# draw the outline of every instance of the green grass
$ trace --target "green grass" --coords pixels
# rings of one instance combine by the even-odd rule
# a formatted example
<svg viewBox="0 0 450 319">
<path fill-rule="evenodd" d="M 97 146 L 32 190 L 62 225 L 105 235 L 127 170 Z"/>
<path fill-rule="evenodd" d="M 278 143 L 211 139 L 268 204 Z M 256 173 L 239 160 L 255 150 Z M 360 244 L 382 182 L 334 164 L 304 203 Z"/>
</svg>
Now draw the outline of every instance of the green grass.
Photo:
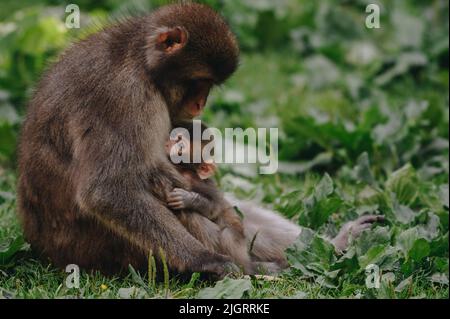
<svg viewBox="0 0 450 319">
<path fill-rule="evenodd" d="M 0 268 L 0 290 L 4 297 L 27 298 L 164 298 L 195 298 L 202 289 L 214 286 L 214 283 L 203 282 L 194 277 L 189 283 L 176 278 L 170 278 L 168 292 L 162 281 L 155 284 L 147 280 L 145 276 L 134 277 L 130 274 L 124 277 L 105 277 L 98 273 L 87 273 L 83 271 L 80 280 L 80 289 L 66 289 L 65 281 L 68 274 L 44 262 L 36 260 L 31 252 L 25 247 L 24 251 L 18 252 L 6 267 Z M 414 273 L 412 283 L 403 291 L 395 292 L 396 284 L 383 284 L 381 289 L 366 289 L 364 282 L 364 277 L 359 274 L 346 278 L 340 282 L 337 288 L 327 288 L 310 278 L 306 278 L 295 272 L 289 272 L 280 276 L 278 280 L 273 282 L 252 278 L 252 289 L 242 297 L 249 298 L 410 298 L 448 298 L 448 285 L 430 284 L 429 275 L 419 270 Z M 14 194 L 14 175 L 9 172 L 3 172 L 0 176 L 2 196 L 12 199 L 3 201 L 0 205 L 0 243 L 4 242 L 21 235 L 20 227 L 15 214 Z M 255 189 L 264 188 L 266 202 L 271 200 L 269 195 L 294 189 L 307 189 L 317 182 L 317 178 L 311 175 L 301 178 L 286 177 L 281 180 L 275 177 L 267 177 L 254 184 Z M 134 293 L 121 289 L 135 287 Z M 270 191 L 266 187 L 271 184 L 275 190 Z M 237 193 L 243 196 L 244 190 Z M 162 272 L 161 268 L 156 272 Z"/>
</svg>

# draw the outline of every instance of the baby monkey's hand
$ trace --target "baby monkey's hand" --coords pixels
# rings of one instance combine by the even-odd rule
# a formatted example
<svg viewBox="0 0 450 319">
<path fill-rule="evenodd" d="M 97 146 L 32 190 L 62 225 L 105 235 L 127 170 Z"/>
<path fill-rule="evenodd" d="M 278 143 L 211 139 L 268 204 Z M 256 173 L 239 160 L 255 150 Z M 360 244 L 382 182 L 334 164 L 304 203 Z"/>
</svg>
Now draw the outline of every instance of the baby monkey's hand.
<svg viewBox="0 0 450 319">
<path fill-rule="evenodd" d="M 187 191 L 183 189 L 177 188 L 176 187 L 173 191 L 168 194 L 168 199 L 167 197 L 169 207 L 174 210 L 179 210 L 188 209 L 194 206 L 195 202 L 197 199 L 199 195 L 196 193 Z"/>
</svg>

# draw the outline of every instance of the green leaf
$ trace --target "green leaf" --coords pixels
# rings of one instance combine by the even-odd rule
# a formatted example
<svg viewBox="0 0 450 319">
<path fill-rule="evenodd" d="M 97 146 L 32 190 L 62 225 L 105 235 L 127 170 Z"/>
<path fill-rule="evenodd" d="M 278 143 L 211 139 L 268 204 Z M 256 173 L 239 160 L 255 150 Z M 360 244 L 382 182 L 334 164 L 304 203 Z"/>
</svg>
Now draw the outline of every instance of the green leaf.
<svg viewBox="0 0 450 319">
<path fill-rule="evenodd" d="M 320 201 L 326 198 L 331 195 L 334 191 L 334 186 L 332 178 L 327 174 L 325 174 L 318 184 L 315 189 L 314 195 L 316 200 Z"/>
<path fill-rule="evenodd" d="M 316 229 L 326 223 L 332 214 L 338 211 L 343 204 L 343 200 L 333 192 L 335 191 L 333 181 L 329 175 L 325 174 L 315 188 L 314 193 L 305 199 L 303 203 L 304 212 L 299 217 L 299 224 L 306 227 Z"/>
<path fill-rule="evenodd" d="M 358 270 L 359 268 L 358 260 L 356 255 L 356 251 L 354 247 L 351 247 L 340 258 L 332 265 L 332 269 L 341 269 L 341 273 L 350 274 Z"/>
<path fill-rule="evenodd" d="M 15 151 L 16 145 L 16 132 L 11 123 L 5 122 L 0 121 L 0 159 L 2 154 L 4 156 L 7 158 L 11 158 L 13 155 Z"/>
<path fill-rule="evenodd" d="M 419 214 L 407 206 L 403 205 L 398 204 L 400 203 L 394 202 L 393 207 L 393 212 L 396 219 L 398 221 L 403 224 L 409 224 L 413 222 L 414 220 Z"/>
<path fill-rule="evenodd" d="M 409 72 L 413 68 L 421 67 L 425 66 L 428 62 L 427 57 L 423 53 L 419 52 L 407 52 L 401 54 L 397 59 L 395 65 L 384 73 L 379 76 L 375 79 L 375 83 L 380 86 L 384 86 L 392 81 L 396 78 Z"/>
<path fill-rule="evenodd" d="M 412 248 L 413 247 L 415 242 L 420 238 L 419 232 L 417 227 L 416 227 L 405 230 L 397 236 L 396 242 L 398 247 L 400 248 L 403 253 L 405 257 L 408 257 L 409 252 Z"/>
<path fill-rule="evenodd" d="M 198 293 L 197 298 L 202 299 L 239 299 L 243 297 L 245 293 L 250 291 L 252 288 L 251 280 L 247 279 L 237 279 L 225 278 L 225 279 L 216 283 L 215 287 L 205 288 Z"/>
<path fill-rule="evenodd" d="M 328 241 L 315 234 L 315 232 L 305 227 L 295 242 L 286 251 L 286 255 L 290 265 L 293 268 L 301 271 L 305 276 L 317 278 L 321 275 L 329 278 L 331 265 L 336 261 L 335 250 L 333 245 Z"/>
<path fill-rule="evenodd" d="M 142 299 L 146 297 L 147 295 L 146 291 L 143 289 L 142 288 L 133 286 L 134 287 L 126 288 L 120 288 L 118 291 L 118 297 L 122 299 Z"/>
<path fill-rule="evenodd" d="M 147 291 L 149 291 L 149 287 L 148 286 L 140 275 L 134 268 L 131 264 L 128 267 L 131 275 L 134 282 L 140 286 L 140 288 L 144 289 Z"/>
<path fill-rule="evenodd" d="M 449 233 L 447 232 L 446 234 L 430 242 L 430 256 L 448 257 L 449 251 Z"/>
<path fill-rule="evenodd" d="M 372 174 L 370 167 L 369 157 L 367 152 L 364 152 L 357 160 L 357 165 L 355 168 L 356 174 L 358 181 L 363 182 L 369 185 L 374 185 L 375 183 L 375 179 Z"/>
<path fill-rule="evenodd" d="M 29 248 L 29 244 L 27 244 L 22 236 L 19 236 L 12 240 L 7 240 L 0 243 L 0 265 L 5 265 L 9 263 L 12 259 L 14 255 L 21 251 L 28 250 Z"/>
<path fill-rule="evenodd" d="M 449 186 L 447 183 L 446 185 L 442 185 L 440 186 L 439 195 L 441 201 L 444 207 L 445 207 L 448 209 L 450 207 L 449 204 Z"/>
<path fill-rule="evenodd" d="M 408 257 L 416 262 L 418 262 L 422 261 L 425 257 L 429 256 L 431 250 L 430 249 L 430 245 L 427 240 L 426 240 L 422 238 L 417 240 L 416 240 L 411 248 L 408 253 Z"/>
<path fill-rule="evenodd" d="M 438 237 L 440 233 L 440 226 L 441 224 L 440 219 L 437 215 L 430 212 L 426 214 L 427 220 L 426 224 L 418 226 L 419 234 L 425 238 L 430 241 Z"/>
<path fill-rule="evenodd" d="M 429 256 L 431 252 L 431 248 L 430 244 L 420 233 L 418 226 L 404 231 L 398 235 L 397 240 L 397 245 L 402 251 L 407 261 L 411 260 L 415 262 L 421 262 L 424 258 Z"/>
<path fill-rule="evenodd" d="M 418 187 L 419 182 L 415 171 L 413 167 L 409 164 L 408 164 L 397 171 L 391 174 L 385 185 L 386 189 L 395 194 L 397 199 L 401 205 L 410 206 L 414 202 L 418 195 L 419 188 Z"/>
<path fill-rule="evenodd" d="M 378 245 L 370 248 L 365 255 L 359 257 L 358 260 L 361 269 L 365 269 L 369 265 L 374 264 L 381 268 L 380 269 L 384 271 L 389 270 L 394 270 L 398 263 L 398 249 L 395 247 L 383 245 Z"/>
<path fill-rule="evenodd" d="M 356 248 L 356 252 L 359 257 L 367 253 L 370 248 L 376 245 L 383 245 L 387 246 L 390 244 L 391 234 L 388 227 L 378 226 L 372 230 L 368 231 L 364 231 L 360 236 L 360 237 L 356 239 L 354 243 L 354 247 Z"/>
</svg>

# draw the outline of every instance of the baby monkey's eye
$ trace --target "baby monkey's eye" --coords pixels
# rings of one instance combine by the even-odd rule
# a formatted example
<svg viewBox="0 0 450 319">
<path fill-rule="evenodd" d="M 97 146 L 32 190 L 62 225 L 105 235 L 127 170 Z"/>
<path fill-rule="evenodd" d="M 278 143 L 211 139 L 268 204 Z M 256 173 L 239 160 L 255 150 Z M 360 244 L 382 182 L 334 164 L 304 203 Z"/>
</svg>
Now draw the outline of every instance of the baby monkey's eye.
<svg viewBox="0 0 450 319">
<path fill-rule="evenodd" d="M 178 145 L 178 155 L 181 156 L 182 156 L 186 147 L 187 146 L 183 143 L 176 144 Z"/>
</svg>

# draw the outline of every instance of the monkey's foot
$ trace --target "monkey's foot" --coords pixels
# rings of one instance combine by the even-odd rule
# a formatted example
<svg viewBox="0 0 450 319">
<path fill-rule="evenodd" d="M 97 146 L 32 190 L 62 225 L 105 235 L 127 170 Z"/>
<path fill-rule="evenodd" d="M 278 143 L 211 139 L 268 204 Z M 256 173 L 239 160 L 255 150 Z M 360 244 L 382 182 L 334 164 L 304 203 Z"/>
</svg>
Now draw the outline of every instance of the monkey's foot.
<svg viewBox="0 0 450 319">
<path fill-rule="evenodd" d="M 208 273 L 212 275 L 214 279 L 219 280 L 224 278 L 229 275 L 234 274 L 241 273 L 240 269 L 238 266 L 231 262 L 213 262 L 203 266 L 204 272 Z"/>
</svg>

